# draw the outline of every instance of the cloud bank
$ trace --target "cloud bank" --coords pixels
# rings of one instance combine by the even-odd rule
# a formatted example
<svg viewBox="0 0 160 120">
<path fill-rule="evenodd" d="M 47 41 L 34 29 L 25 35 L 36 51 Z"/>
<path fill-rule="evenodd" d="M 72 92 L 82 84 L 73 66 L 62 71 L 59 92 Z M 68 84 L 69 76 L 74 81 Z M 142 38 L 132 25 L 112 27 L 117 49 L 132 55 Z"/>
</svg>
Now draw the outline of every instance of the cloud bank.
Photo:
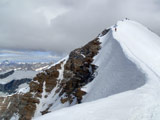
<svg viewBox="0 0 160 120">
<path fill-rule="evenodd" d="M 0 0 L 0 17 L 1 15 L 0 24 L 0 48 L 3 49 L 26 50 L 37 50 L 52 51 L 58 53 L 66 53 L 75 48 L 80 47 L 98 35 L 103 29 L 112 25 L 116 23 L 116 21 L 123 19 L 126 17 L 137 21 L 147 26 L 155 32 L 160 35 L 160 4 L 159 0 L 97 0 L 43 0 Z"/>
</svg>

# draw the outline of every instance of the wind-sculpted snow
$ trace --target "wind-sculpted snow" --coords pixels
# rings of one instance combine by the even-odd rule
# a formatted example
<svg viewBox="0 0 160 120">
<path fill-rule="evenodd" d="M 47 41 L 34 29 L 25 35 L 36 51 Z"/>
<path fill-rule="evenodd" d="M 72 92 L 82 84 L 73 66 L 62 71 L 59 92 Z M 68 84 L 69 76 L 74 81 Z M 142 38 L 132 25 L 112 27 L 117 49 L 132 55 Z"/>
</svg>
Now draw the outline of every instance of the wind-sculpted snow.
<svg viewBox="0 0 160 120">
<path fill-rule="evenodd" d="M 102 48 L 99 53 L 95 58 L 94 62 L 92 62 L 98 66 L 97 75 L 93 81 L 93 83 L 91 83 L 84 88 L 88 94 L 85 96 L 83 101 L 91 101 L 109 96 L 115 94 L 126 91 L 135 89 L 145 84 L 146 78 L 145 74 L 137 67 L 137 65 L 127 58 L 120 45 L 113 37 L 112 32 L 111 30 L 107 35 L 100 37 L 100 41 L 102 42 Z"/>
</svg>

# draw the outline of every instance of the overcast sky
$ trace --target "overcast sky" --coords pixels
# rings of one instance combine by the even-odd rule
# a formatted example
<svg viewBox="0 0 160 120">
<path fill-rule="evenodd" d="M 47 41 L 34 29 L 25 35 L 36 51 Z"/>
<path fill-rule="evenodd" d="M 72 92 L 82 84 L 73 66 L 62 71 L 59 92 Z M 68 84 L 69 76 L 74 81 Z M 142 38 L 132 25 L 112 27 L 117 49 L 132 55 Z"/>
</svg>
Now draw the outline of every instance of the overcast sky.
<svg viewBox="0 0 160 120">
<path fill-rule="evenodd" d="M 140 22 L 148 27 L 158 34 L 160 35 L 160 4 L 159 0 L 0 0 L 0 48 L 3 49 L 26 50 L 48 50 L 53 51 L 57 53 L 65 53 L 83 45 L 95 37 L 104 29 L 116 23 L 116 21 L 120 20 L 126 17 L 136 21 Z"/>
</svg>

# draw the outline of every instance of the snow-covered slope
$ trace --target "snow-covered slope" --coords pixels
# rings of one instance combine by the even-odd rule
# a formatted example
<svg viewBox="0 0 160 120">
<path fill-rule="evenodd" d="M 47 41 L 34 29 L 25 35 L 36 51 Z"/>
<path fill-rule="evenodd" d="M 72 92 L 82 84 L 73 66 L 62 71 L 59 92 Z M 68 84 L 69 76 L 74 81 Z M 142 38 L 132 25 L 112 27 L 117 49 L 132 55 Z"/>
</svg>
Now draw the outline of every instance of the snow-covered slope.
<svg viewBox="0 0 160 120">
<path fill-rule="evenodd" d="M 92 62 L 98 66 L 97 75 L 93 81 L 89 84 L 85 86 L 84 87 L 84 91 L 86 88 L 86 92 L 89 93 L 84 97 L 83 101 L 85 102 L 87 101 L 91 101 L 109 96 L 121 92 L 130 90 L 135 89 L 145 84 L 146 77 L 144 73 L 137 67 L 135 63 L 128 59 L 123 51 L 123 50 L 120 45 L 119 42 L 116 41 L 113 36 L 112 31 L 109 31 L 108 34 L 102 37 L 100 37 L 100 42 L 102 42 L 101 47 L 102 45 L 102 47 L 99 53 L 95 58 L 94 62 Z"/>
<path fill-rule="evenodd" d="M 124 20 L 118 22 L 116 26 L 118 31 L 115 31 L 114 25 L 109 32 L 105 35 L 99 37 L 100 42 L 102 42 L 101 47 L 102 47 L 98 55 L 94 58 L 94 62 L 98 67 L 96 76 L 93 81 L 83 87 L 83 89 L 88 93 L 83 97 L 82 104 L 76 105 L 72 107 L 61 109 L 47 114 L 41 117 L 35 118 L 37 120 L 45 120 L 43 119 L 52 120 L 52 119 L 59 120 L 122 120 L 159 120 L 160 118 L 160 80 L 160 42 L 160 38 L 155 34 L 142 25 L 136 22 L 129 20 Z"/>
</svg>

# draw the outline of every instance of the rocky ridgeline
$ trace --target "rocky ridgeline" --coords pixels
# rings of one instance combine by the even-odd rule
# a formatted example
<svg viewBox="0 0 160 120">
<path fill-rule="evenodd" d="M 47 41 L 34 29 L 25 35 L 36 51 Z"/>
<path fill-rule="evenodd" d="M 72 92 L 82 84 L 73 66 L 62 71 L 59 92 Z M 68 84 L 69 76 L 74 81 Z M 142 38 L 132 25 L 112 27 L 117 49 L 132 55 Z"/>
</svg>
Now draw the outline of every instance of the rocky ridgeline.
<svg viewBox="0 0 160 120">
<path fill-rule="evenodd" d="M 98 67 L 96 65 L 92 64 L 93 60 L 93 57 L 98 54 L 98 52 L 100 49 L 100 43 L 98 38 L 96 38 L 83 47 L 75 50 L 71 52 L 68 58 L 68 59 L 62 61 L 49 69 L 44 71 L 44 72 L 37 74 L 35 78 L 29 84 L 30 88 L 29 92 L 25 93 L 18 93 L 11 96 L 5 97 L 1 97 L 0 100 L 0 119 L 8 120 L 15 115 L 19 116 L 19 120 L 29 120 L 34 116 L 36 109 L 37 105 L 39 105 L 43 92 L 49 93 L 48 94 L 44 96 L 47 100 L 48 95 L 51 93 L 54 88 L 56 88 L 55 93 L 53 94 L 58 94 L 59 99 L 60 97 L 61 104 L 63 104 L 67 102 L 71 105 L 73 101 L 76 101 L 75 105 L 76 103 L 81 103 L 82 98 L 86 93 L 87 92 L 81 90 L 82 87 L 93 80 L 95 76 L 95 71 Z M 54 103 L 53 101 L 53 104 L 49 104 L 47 108 L 42 111 L 41 112 L 42 115 L 48 113 L 50 108 Z M 60 70 L 63 69 L 63 76 L 64 77 L 60 78 L 60 74 L 59 70 Z M 106 34 L 109 30 L 103 30 L 102 35 Z"/>
</svg>

